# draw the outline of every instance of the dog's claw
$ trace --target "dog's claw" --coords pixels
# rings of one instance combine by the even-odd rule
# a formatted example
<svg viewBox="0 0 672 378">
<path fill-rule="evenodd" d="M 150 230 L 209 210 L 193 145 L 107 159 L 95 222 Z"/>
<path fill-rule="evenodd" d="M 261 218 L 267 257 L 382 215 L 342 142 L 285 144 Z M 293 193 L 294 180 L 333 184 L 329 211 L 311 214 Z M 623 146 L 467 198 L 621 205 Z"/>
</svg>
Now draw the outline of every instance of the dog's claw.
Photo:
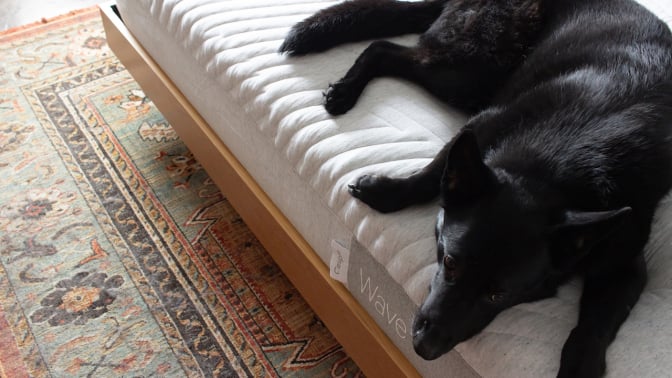
<svg viewBox="0 0 672 378">
<path fill-rule="evenodd" d="M 326 101 L 330 95 L 330 93 L 333 89 L 334 85 L 333 83 L 329 83 L 327 89 L 324 91 L 322 91 L 322 95 L 325 100 Z"/>
</svg>

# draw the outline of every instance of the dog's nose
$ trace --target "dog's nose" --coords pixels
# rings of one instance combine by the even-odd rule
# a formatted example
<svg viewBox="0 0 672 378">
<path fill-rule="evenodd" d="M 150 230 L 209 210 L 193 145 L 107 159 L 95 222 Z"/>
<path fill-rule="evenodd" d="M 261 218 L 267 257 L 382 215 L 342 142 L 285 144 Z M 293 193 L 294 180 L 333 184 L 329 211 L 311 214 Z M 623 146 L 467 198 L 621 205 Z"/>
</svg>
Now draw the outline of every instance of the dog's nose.
<svg viewBox="0 0 672 378">
<path fill-rule="evenodd" d="M 427 318 L 418 316 L 415 320 L 413 326 L 413 337 L 417 337 L 426 331 L 430 324 L 429 320 Z"/>
</svg>

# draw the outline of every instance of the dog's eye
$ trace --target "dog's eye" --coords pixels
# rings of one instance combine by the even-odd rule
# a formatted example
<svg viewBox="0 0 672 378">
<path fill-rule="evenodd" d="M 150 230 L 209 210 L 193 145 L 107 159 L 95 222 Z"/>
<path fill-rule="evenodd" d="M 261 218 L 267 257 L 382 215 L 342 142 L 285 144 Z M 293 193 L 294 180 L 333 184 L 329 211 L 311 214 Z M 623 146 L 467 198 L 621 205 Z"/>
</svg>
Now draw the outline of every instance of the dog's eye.
<svg viewBox="0 0 672 378">
<path fill-rule="evenodd" d="M 500 303 L 505 300 L 507 295 L 506 292 L 502 291 L 494 291 L 496 292 L 492 292 L 487 296 L 487 300 L 492 303 Z"/>
<path fill-rule="evenodd" d="M 446 279 L 451 280 L 451 281 L 456 279 L 457 275 L 457 264 L 455 260 L 452 256 L 448 255 L 445 255 L 443 259 L 444 271 L 444 272 Z"/>
</svg>

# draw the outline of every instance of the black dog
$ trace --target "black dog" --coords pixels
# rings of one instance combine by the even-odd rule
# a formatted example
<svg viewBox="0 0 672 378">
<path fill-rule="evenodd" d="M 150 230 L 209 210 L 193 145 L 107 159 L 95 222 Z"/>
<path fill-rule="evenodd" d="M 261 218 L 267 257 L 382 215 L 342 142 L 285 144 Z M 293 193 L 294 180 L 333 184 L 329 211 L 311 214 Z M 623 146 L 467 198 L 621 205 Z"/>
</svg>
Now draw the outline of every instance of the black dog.
<svg viewBox="0 0 672 378">
<path fill-rule="evenodd" d="M 427 167 L 405 179 L 366 175 L 350 186 L 350 193 L 379 211 L 390 212 L 439 197 L 443 200 L 436 228 L 439 268 L 412 327 L 415 351 L 425 359 L 434 359 L 480 331 L 501 311 L 513 305 L 554 295 L 558 286 L 577 273 L 584 278 L 579 320 L 562 349 L 559 377 L 601 376 L 605 371 L 605 352 L 646 284 L 646 269 L 643 254 L 656 206 L 672 185 L 672 36 L 665 23 L 631 0 L 459 0 L 408 3 L 388 0 L 356 0 L 333 6 L 294 26 L 280 50 L 295 55 L 324 50 L 345 42 L 410 33 L 422 33 L 416 47 L 406 47 L 384 41 L 375 41 L 364 51 L 346 75 L 327 90 L 325 108 L 333 115 L 344 113 L 353 106 L 369 81 L 379 76 L 393 76 L 413 81 L 452 105 L 475 115 Z"/>
</svg>

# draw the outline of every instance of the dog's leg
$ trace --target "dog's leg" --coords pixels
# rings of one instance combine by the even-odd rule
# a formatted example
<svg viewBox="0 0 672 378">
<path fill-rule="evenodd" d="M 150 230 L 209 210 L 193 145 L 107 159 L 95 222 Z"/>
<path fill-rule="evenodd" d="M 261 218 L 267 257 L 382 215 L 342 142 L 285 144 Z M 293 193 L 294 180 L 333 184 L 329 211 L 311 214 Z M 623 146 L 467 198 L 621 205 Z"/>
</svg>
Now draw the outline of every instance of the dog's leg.
<svg viewBox="0 0 672 378">
<path fill-rule="evenodd" d="M 369 81 L 378 76 L 391 76 L 393 72 L 397 72 L 404 68 L 409 68 L 412 62 L 411 49 L 386 41 L 376 41 L 367 47 L 357 59 L 346 75 L 337 82 L 330 85 L 325 95 L 325 108 L 331 115 L 339 115 L 347 112 L 354 106 Z"/>
<path fill-rule="evenodd" d="M 326 94 L 325 107 L 330 114 L 337 115 L 345 113 L 352 108 L 369 81 L 377 77 L 396 77 L 413 81 L 452 105 L 468 111 L 482 110 L 491 98 L 495 88 L 508 77 L 524 58 L 536 38 L 541 15 L 537 1 L 501 2 L 493 0 L 485 2 L 477 0 L 466 0 L 458 2 L 441 2 L 440 14 L 420 37 L 418 44 L 414 47 L 406 47 L 385 41 L 374 41 L 360 56 L 344 77 L 329 88 Z M 389 25 L 393 30 L 403 26 Z"/>
<path fill-rule="evenodd" d="M 386 176 L 366 175 L 359 178 L 355 184 L 349 186 L 350 193 L 371 207 L 381 212 L 389 212 L 398 210 L 411 205 L 423 203 L 434 198 L 444 191 L 443 195 L 444 207 L 454 202 L 463 203 L 472 200 L 488 188 L 492 178 L 492 173 L 483 162 L 479 148 L 472 125 L 467 125 L 449 142 L 443 148 L 427 166 L 420 171 L 406 178 L 391 178 Z"/>
<path fill-rule="evenodd" d="M 484 67 L 463 68 L 457 69 L 452 66 L 449 61 L 435 62 L 425 56 L 432 53 L 421 47 L 407 47 L 386 41 L 376 41 L 366 48 L 343 78 L 331 85 L 325 94 L 325 108 L 331 115 L 339 115 L 345 113 L 353 107 L 366 86 L 371 80 L 377 77 L 396 77 L 411 81 L 421 86 L 436 96 L 463 110 L 471 111 L 484 105 L 489 98 L 495 85 L 498 81 L 498 73 L 494 70 L 489 70 Z"/>
<path fill-rule="evenodd" d="M 563 348 L 558 376 L 564 378 L 599 377 L 604 374 L 606 363 L 606 350 L 615 337 L 619 328 L 628 316 L 630 311 L 636 303 L 646 283 L 646 270 L 644 258 L 640 253 L 620 269 L 614 270 L 606 274 L 593 275 L 585 278 L 578 325 L 572 331 Z"/>
<path fill-rule="evenodd" d="M 423 33 L 441 13 L 447 0 L 441 0 L 414 2 L 386 0 L 357 0 L 343 2 L 320 11 L 297 24 L 291 29 L 278 51 L 294 56 L 323 51 L 344 43 L 395 36 L 412 33 Z"/>
<path fill-rule="evenodd" d="M 349 185 L 349 193 L 376 210 L 384 213 L 396 211 L 415 204 L 425 203 L 437 197 L 440 191 L 440 182 L 450 149 L 450 143 L 444 146 L 431 163 L 419 171 L 406 178 L 391 178 L 386 176 L 372 175 L 361 176 L 354 184 Z"/>
</svg>

